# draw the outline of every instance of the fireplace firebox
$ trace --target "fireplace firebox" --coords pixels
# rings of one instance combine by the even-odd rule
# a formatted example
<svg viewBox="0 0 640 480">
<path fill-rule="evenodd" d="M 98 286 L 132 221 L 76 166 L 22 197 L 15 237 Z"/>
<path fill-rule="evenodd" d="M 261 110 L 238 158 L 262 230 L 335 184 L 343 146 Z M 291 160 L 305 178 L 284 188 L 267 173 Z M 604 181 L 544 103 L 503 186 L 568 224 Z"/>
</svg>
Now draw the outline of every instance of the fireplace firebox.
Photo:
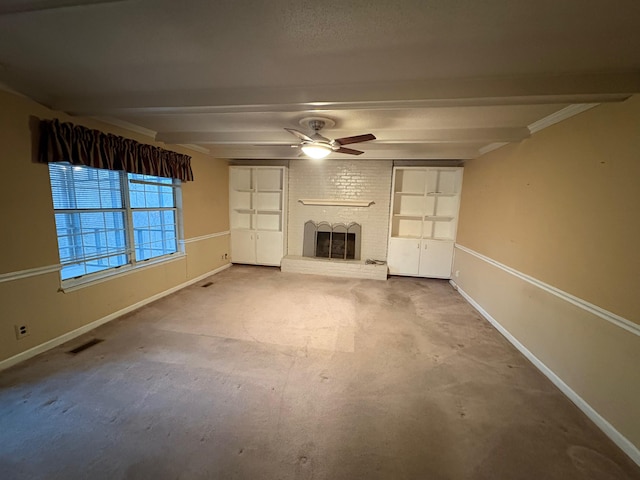
<svg viewBox="0 0 640 480">
<path fill-rule="evenodd" d="M 360 260 L 360 255 L 361 227 L 358 223 L 342 224 L 344 223 L 331 224 L 327 222 L 320 222 L 309 221 L 305 222 L 303 249 L 303 256 L 311 257 L 346 260 Z"/>
</svg>

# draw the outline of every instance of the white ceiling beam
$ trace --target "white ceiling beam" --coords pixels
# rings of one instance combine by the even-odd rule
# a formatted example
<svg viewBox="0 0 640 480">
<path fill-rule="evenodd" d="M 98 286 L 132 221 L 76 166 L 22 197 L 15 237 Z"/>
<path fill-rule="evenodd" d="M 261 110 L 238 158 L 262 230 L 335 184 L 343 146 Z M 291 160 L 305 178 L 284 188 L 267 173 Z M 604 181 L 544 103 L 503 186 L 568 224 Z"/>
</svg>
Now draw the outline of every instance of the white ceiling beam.
<svg viewBox="0 0 640 480">
<path fill-rule="evenodd" d="M 611 74 L 563 75 L 446 79 L 380 84 L 357 84 L 295 87 L 218 89 L 207 91 L 141 93 L 106 96 L 95 98 L 63 98 L 52 101 L 51 108 L 81 115 L 107 115 L 124 116 L 128 115 L 191 114 L 254 112 L 311 111 L 351 109 L 379 109 L 472 106 L 594 103 L 622 101 L 634 93 L 640 92 L 640 72 Z"/>
<path fill-rule="evenodd" d="M 454 129 L 429 129 L 405 131 L 377 130 L 375 144 L 461 143 L 517 142 L 529 137 L 531 132 L 525 127 L 516 127 L 512 128 L 476 128 Z M 156 141 L 172 144 L 182 144 L 186 143 L 227 145 L 241 145 L 297 143 L 299 141 L 285 132 L 258 131 L 213 132 L 160 132 L 155 136 Z M 354 132 L 346 132 L 338 130 L 331 130 L 331 138 L 339 138 L 350 135 Z"/>
<path fill-rule="evenodd" d="M 334 153 L 330 154 L 330 158 L 339 159 L 383 159 L 396 160 L 400 159 L 411 160 L 429 159 L 454 160 L 464 160 L 479 157 L 478 146 L 460 146 L 441 148 L 406 149 L 401 147 L 392 149 L 374 149 L 363 146 L 364 154 L 356 156 Z M 222 147 L 214 147 L 210 149 L 210 155 L 218 158 L 237 159 L 299 159 L 299 150 L 287 147 L 274 147 L 259 148 L 239 147 L 234 148 Z"/>
</svg>

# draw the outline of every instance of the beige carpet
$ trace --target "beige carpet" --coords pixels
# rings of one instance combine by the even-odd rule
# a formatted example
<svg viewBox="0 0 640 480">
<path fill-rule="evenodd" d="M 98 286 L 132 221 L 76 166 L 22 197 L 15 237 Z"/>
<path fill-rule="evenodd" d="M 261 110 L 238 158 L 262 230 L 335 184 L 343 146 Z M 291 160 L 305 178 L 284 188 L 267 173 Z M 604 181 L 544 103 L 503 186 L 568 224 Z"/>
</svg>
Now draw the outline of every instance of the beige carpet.
<svg viewBox="0 0 640 480">
<path fill-rule="evenodd" d="M 235 266 L 229 270 L 168 297 L 16 367 L 0 373 L 0 477 L 4 479 L 328 479 L 640 479 L 640 469 L 610 442 L 586 417 L 463 300 L 446 281 L 394 277 L 386 282 L 285 274 L 274 268 Z M 103 341 L 73 356 L 66 352 L 94 337 Z"/>
</svg>

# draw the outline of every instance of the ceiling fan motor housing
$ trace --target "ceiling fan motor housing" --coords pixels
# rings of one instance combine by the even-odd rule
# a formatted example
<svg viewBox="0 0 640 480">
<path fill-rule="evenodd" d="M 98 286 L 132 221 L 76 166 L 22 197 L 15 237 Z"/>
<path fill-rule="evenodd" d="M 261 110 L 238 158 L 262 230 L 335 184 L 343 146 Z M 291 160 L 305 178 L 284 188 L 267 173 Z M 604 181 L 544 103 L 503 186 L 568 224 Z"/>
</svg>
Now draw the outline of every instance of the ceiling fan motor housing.
<svg viewBox="0 0 640 480">
<path fill-rule="evenodd" d="M 333 140 L 323 136 L 318 132 L 326 126 L 332 127 L 336 124 L 332 119 L 317 117 L 309 117 L 299 120 L 301 125 L 315 131 L 310 136 L 298 130 L 290 128 L 284 128 L 290 133 L 300 139 L 300 144 L 295 146 L 304 149 L 306 154 L 317 158 L 321 158 L 332 152 L 354 155 L 359 155 L 365 152 L 344 147 L 345 144 L 365 142 L 377 138 L 372 134 L 367 134 L 341 138 Z M 311 154 L 309 150 L 315 150 L 316 156 Z"/>
<path fill-rule="evenodd" d="M 316 119 L 310 119 L 308 123 L 309 127 L 317 133 L 320 130 L 324 127 L 326 123 L 324 120 Z"/>
</svg>

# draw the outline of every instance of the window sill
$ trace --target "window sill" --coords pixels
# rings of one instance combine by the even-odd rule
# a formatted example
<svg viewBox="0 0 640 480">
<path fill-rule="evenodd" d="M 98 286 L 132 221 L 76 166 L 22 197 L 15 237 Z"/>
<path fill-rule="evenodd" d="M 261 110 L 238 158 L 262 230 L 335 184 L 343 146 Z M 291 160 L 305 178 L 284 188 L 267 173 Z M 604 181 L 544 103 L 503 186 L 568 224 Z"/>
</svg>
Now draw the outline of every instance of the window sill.
<svg viewBox="0 0 640 480">
<path fill-rule="evenodd" d="M 72 292 L 83 288 L 91 286 L 120 277 L 128 275 L 138 271 L 164 264 L 186 259 L 186 253 L 179 252 L 164 257 L 139 263 L 135 265 L 126 265 L 119 268 L 97 273 L 90 276 L 65 280 L 61 282 L 61 286 L 58 291 L 64 293 Z"/>
</svg>

